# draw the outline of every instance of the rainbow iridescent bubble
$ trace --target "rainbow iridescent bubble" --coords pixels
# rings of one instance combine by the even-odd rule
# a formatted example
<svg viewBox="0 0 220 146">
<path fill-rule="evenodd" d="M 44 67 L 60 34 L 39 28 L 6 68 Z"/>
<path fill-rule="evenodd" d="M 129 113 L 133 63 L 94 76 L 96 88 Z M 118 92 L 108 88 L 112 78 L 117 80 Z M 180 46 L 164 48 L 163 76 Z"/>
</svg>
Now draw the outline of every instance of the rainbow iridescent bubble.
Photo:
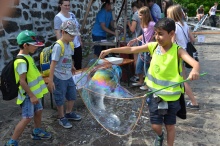
<svg viewBox="0 0 220 146">
<path fill-rule="evenodd" d="M 140 98 L 134 97 L 134 95 L 120 85 L 120 79 L 122 75 L 122 71 L 120 67 L 116 65 L 101 65 L 93 67 L 95 68 L 88 73 L 82 72 L 81 76 L 84 76 L 84 82 L 81 86 L 79 90 L 78 90 L 86 106 L 90 112 L 98 122 L 100 124 L 108 131 L 112 134 L 120 136 L 126 135 L 130 133 L 134 128 L 140 116 L 143 106 L 144 98 Z"/>
</svg>

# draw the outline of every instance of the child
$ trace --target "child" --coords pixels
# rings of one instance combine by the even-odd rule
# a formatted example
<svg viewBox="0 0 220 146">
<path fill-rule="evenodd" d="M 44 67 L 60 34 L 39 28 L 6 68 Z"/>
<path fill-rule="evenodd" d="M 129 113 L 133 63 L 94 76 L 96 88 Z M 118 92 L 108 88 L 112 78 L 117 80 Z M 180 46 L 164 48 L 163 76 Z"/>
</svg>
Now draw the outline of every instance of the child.
<svg viewBox="0 0 220 146">
<path fill-rule="evenodd" d="M 11 138 L 5 145 L 6 146 L 18 146 L 18 142 L 17 141 L 18 139 L 21 135 L 27 125 L 31 122 L 32 118 L 34 118 L 34 129 L 31 136 L 34 140 L 46 139 L 50 139 L 52 135 L 48 133 L 41 129 L 40 128 L 41 125 L 42 111 L 43 108 L 41 103 L 41 99 L 44 95 L 44 94 L 48 93 L 48 90 L 43 80 L 41 75 L 36 66 L 33 59 L 29 54 L 30 53 L 34 53 L 37 49 L 39 46 L 43 46 L 44 44 L 40 42 L 37 42 L 35 38 L 36 34 L 34 32 L 26 30 L 27 31 L 22 31 L 17 37 L 17 42 L 20 48 L 20 50 L 18 54 L 24 56 L 28 61 L 29 66 L 27 71 L 27 65 L 24 59 L 17 59 L 14 63 L 15 68 L 14 69 L 15 73 L 16 81 L 20 83 L 18 95 L 17 100 L 17 104 L 21 106 L 22 112 L 22 118 L 15 128 L 14 132 Z"/>
<path fill-rule="evenodd" d="M 174 43 L 172 43 L 172 38 L 175 33 L 175 22 L 171 19 L 167 18 L 163 18 L 155 24 L 155 38 L 157 42 L 153 42 L 142 46 L 129 47 L 129 46 L 118 48 L 114 48 L 102 51 L 99 58 L 102 58 L 110 53 L 127 53 L 150 52 L 152 58 L 150 66 L 145 81 L 148 87 L 153 91 L 175 83 L 177 83 L 183 80 L 181 73 L 182 59 L 193 67 L 190 73 L 188 78 L 191 80 L 195 80 L 199 78 L 199 63 L 192 58 L 186 51 L 179 47 Z M 166 128 L 167 134 L 167 146 L 173 146 L 175 137 L 175 133 L 176 115 L 177 111 L 180 110 L 179 98 L 184 91 L 180 84 L 179 86 L 170 87 L 159 92 L 157 92 L 151 97 L 151 101 L 149 105 L 150 119 L 151 124 L 152 128 L 157 134 L 154 144 L 156 146 L 162 146 L 164 135 L 162 128 L 162 124 L 164 123 Z M 164 110 L 158 109 L 158 106 L 163 109 Z M 163 103 L 166 106 L 162 106 Z"/>
<path fill-rule="evenodd" d="M 154 27 L 155 23 L 152 18 L 151 15 L 150 10 L 148 7 L 144 6 L 139 9 L 139 17 L 141 21 L 141 23 L 140 25 L 142 29 L 143 34 L 136 38 L 135 38 L 128 43 L 128 46 L 132 46 L 133 44 L 133 43 L 141 41 L 143 45 L 151 41 L 152 41 L 154 32 Z M 144 82 L 143 75 L 144 77 L 144 72 L 145 70 L 146 73 L 149 67 L 150 61 L 150 56 L 145 53 L 139 53 L 137 61 L 136 70 L 136 74 L 137 74 L 139 78 L 139 82 L 131 84 L 134 86 L 141 86 L 140 89 L 143 90 L 147 90 L 147 86 L 142 84 L 144 83 Z M 144 67 L 144 71 L 143 71 L 143 67 Z"/>
<path fill-rule="evenodd" d="M 183 21 L 182 16 L 182 9 L 180 5 L 172 5 L 174 6 L 170 6 L 167 11 L 168 17 L 169 18 L 173 19 L 176 23 L 176 27 L 175 34 L 172 40 L 177 43 L 177 45 L 181 46 L 182 48 L 186 50 L 187 44 L 189 40 L 192 42 L 196 41 L 195 40 L 191 32 L 190 31 L 188 26 L 186 22 Z M 193 94 L 192 90 L 187 82 L 184 83 L 185 89 L 185 91 L 188 96 L 189 96 L 190 100 L 187 104 L 186 107 L 193 109 L 199 109 L 199 106 L 196 100 L 196 99 Z M 184 66 L 183 67 L 183 76 L 185 80 L 186 78 L 186 70 Z"/>
<path fill-rule="evenodd" d="M 65 49 L 64 50 L 64 55 L 60 56 L 61 51 L 61 47 L 59 44 L 55 44 L 52 50 L 51 59 L 50 72 L 48 86 L 51 93 L 53 93 L 53 97 L 57 106 L 58 112 L 58 120 L 59 124 L 65 128 L 70 128 L 73 126 L 69 123 L 68 119 L 75 120 L 81 120 L 81 117 L 72 111 L 73 105 L 74 105 L 74 101 L 76 98 L 76 89 L 72 76 L 72 72 L 75 71 L 75 68 L 72 61 L 72 56 L 74 53 L 71 48 L 72 47 L 68 44 L 74 39 L 75 36 L 81 35 L 80 34 L 77 29 L 73 22 L 70 20 L 66 20 L 68 21 L 63 22 L 60 27 L 62 35 L 60 39 L 64 44 Z M 64 116 L 64 104 L 65 98 L 67 99 L 66 106 L 66 113 Z"/>
</svg>

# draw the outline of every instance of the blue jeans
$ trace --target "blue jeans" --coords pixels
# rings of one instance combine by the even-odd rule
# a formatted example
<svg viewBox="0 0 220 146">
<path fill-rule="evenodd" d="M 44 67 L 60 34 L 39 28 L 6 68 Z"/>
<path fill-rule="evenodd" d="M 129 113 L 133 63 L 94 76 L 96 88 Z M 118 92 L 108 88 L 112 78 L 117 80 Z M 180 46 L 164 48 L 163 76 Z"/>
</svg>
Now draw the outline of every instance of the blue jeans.
<svg viewBox="0 0 220 146">
<path fill-rule="evenodd" d="M 76 89 L 75 84 L 72 77 L 70 79 L 66 80 L 62 80 L 58 79 L 55 75 L 53 82 L 54 80 L 55 90 L 53 92 L 53 97 L 57 106 L 61 106 L 64 105 L 65 99 L 65 98 L 69 101 L 77 99 L 76 98 Z"/>
<path fill-rule="evenodd" d="M 105 46 L 101 46 L 95 45 L 94 48 L 94 53 L 98 58 L 102 50 L 105 50 L 107 48 Z M 106 37 L 102 36 L 98 36 L 92 35 L 93 41 L 100 41 L 106 39 Z"/>
<path fill-rule="evenodd" d="M 32 118 L 34 117 L 34 113 L 37 111 L 42 110 L 43 108 L 41 101 L 41 99 L 38 100 L 39 103 L 34 105 L 34 104 L 31 103 L 30 99 L 31 98 L 27 95 L 25 99 L 21 105 L 22 111 L 22 118 Z"/>
</svg>

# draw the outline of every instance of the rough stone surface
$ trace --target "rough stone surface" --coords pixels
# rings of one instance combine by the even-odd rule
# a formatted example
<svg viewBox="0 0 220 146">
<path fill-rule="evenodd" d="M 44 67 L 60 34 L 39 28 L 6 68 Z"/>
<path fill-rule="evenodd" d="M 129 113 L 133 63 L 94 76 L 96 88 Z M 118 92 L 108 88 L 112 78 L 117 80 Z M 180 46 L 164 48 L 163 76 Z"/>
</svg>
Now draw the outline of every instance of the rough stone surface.
<svg viewBox="0 0 220 146">
<path fill-rule="evenodd" d="M 57 11 L 58 5 L 58 0 L 21 0 L 17 1 L 13 0 L 15 5 L 11 2 L 9 7 L 11 11 L 10 15 L 5 16 L 3 19 L 4 27 L 0 22 L 0 42 L 4 41 L 9 39 L 15 39 L 19 32 L 25 29 L 30 29 L 37 33 L 37 35 L 43 36 L 45 38 L 45 42 L 53 42 L 48 38 L 55 37 L 55 34 L 53 28 L 53 22 L 54 16 L 59 12 Z M 85 41 L 91 40 L 91 31 L 96 15 L 98 11 L 101 7 L 101 0 L 97 0 L 93 2 L 90 10 L 85 27 L 83 29 L 87 33 L 82 33 L 82 40 Z M 71 2 L 71 10 L 75 15 L 80 24 L 82 24 L 88 6 L 87 6 L 90 0 L 75 0 Z M 1 52 L 0 56 L 3 56 L 0 61 L 0 73 L 5 63 L 4 55 Z M 10 48 L 15 46 L 11 46 L 10 42 L 6 41 L 8 47 L 7 56 L 13 56 L 13 52 L 9 51 L 9 47 Z M 114 7 L 117 14 L 120 9 L 121 3 L 117 3 L 117 6 Z M 130 1 L 128 1 L 128 10 L 130 7 Z M 0 51 L 4 47 L 0 44 Z M 130 15 L 129 11 L 127 15 Z M 118 0 L 121 1 L 123 0 Z"/>
<path fill-rule="evenodd" d="M 183 120 L 177 119 L 175 146 L 220 146 L 219 141 L 220 137 L 219 133 L 220 129 L 219 120 L 220 122 L 220 102 L 219 98 L 220 90 L 219 83 L 220 85 L 220 79 L 219 74 L 220 70 L 218 66 L 220 63 L 220 52 L 218 48 L 220 44 L 218 43 L 220 35 L 206 35 L 205 43 L 195 45 L 198 50 L 201 68 L 201 73 L 206 72 L 209 74 L 202 77 L 198 80 L 189 82 L 196 97 L 200 105 L 200 110 L 187 109 L 187 119 Z M 19 139 L 21 146 L 152 146 L 155 135 L 150 126 L 149 119 L 148 107 L 145 104 L 141 118 L 133 132 L 127 136 L 123 137 L 118 137 L 110 134 L 95 121 L 84 105 L 80 97 L 78 99 L 75 104 L 75 111 L 82 115 L 82 120 L 78 122 L 71 121 L 73 125 L 72 129 L 65 129 L 58 125 L 56 118 L 57 116 L 57 111 L 50 108 L 50 99 L 48 94 L 45 98 L 45 108 L 43 112 L 42 127 L 51 132 L 53 137 L 49 140 L 35 141 L 30 139 L 31 130 L 33 127 L 33 123 L 29 124 L 22 135 Z M 2 145 L 9 139 L 13 132 L 15 126 L 21 118 L 20 106 L 15 105 L 15 101 L 6 101 L 0 100 L 0 145 Z M 132 93 L 137 96 L 145 94 L 145 91 L 141 91 L 136 87 L 128 87 L 127 84 L 122 82 L 122 85 L 126 87 Z M 91 57 L 83 59 L 85 65 Z M 189 100 L 188 96 L 185 96 L 186 100 Z M 166 139 L 164 142 L 164 146 L 166 146 Z M 191 70 L 187 70 L 188 73 Z"/>
</svg>

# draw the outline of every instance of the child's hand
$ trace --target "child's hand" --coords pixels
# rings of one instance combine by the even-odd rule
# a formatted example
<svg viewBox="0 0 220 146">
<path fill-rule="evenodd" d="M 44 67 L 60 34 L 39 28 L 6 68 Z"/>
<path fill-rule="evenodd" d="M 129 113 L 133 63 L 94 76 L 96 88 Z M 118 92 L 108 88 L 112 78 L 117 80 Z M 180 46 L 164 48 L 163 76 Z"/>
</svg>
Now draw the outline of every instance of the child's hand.
<svg viewBox="0 0 220 146">
<path fill-rule="evenodd" d="M 53 81 L 49 81 L 48 84 L 48 89 L 50 93 L 53 93 L 54 89 L 55 91 L 55 86 Z"/>
<path fill-rule="evenodd" d="M 138 40 L 134 39 L 130 41 L 129 41 L 127 45 L 127 46 L 131 46 Z"/>
<path fill-rule="evenodd" d="M 192 70 L 189 75 L 187 79 L 194 80 L 200 79 L 199 78 L 199 72 L 197 71 Z"/>
<path fill-rule="evenodd" d="M 72 68 L 72 73 L 75 74 L 76 69 L 73 65 Z"/>
<path fill-rule="evenodd" d="M 32 98 L 30 95 L 30 100 L 33 105 L 34 103 L 34 105 L 39 103 L 39 102 L 36 96 L 32 96 Z"/>
</svg>

